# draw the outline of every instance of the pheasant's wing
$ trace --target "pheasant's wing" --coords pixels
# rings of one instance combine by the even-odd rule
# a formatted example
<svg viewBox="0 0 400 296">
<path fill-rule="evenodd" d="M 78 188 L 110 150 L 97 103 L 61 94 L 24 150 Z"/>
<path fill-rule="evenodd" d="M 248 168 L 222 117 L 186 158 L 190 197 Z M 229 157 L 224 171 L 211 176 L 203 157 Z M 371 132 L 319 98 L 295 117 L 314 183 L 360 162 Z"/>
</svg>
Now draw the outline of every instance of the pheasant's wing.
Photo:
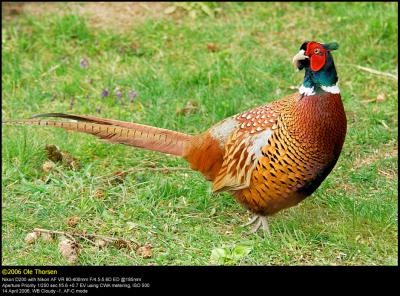
<svg viewBox="0 0 400 296">
<path fill-rule="evenodd" d="M 216 192 L 242 189 L 248 187 L 250 183 L 252 173 L 257 165 L 258 161 L 262 155 L 262 148 L 270 143 L 269 139 L 272 134 L 278 128 L 277 123 L 279 116 L 279 110 L 282 105 L 280 101 L 264 106 L 239 114 L 234 118 L 241 123 L 238 128 L 233 131 L 225 143 L 225 149 L 223 162 L 220 170 L 213 183 L 212 191 Z"/>
</svg>

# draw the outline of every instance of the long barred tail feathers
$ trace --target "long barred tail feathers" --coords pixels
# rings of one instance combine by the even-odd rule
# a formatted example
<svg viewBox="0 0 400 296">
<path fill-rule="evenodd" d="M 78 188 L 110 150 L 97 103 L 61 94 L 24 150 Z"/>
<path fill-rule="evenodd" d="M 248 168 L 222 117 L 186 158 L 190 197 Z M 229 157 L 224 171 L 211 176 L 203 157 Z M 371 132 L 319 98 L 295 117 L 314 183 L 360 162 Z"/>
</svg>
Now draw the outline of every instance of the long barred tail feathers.
<svg viewBox="0 0 400 296">
<path fill-rule="evenodd" d="M 100 138 L 113 143 L 118 143 L 132 146 L 179 156 L 183 156 L 186 144 L 191 141 L 192 136 L 182 133 L 160 128 L 144 125 L 129 122 L 79 115 L 72 115 L 60 113 L 48 113 L 33 116 L 31 119 L 10 121 L 3 121 L 2 124 L 15 124 L 32 125 L 51 126 L 77 132 L 81 132 L 94 135 Z M 76 120 L 75 122 L 69 121 L 54 121 L 35 119 L 43 117 L 52 117 Z"/>
</svg>

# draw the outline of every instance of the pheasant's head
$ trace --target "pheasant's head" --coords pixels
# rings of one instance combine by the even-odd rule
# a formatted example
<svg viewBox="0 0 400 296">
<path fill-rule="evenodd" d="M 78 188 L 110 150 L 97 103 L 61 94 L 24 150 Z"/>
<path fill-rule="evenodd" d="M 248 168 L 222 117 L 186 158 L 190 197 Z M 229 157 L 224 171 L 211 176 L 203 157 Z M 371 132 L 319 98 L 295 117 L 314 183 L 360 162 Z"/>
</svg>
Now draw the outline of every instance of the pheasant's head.
<svg viewBox="0 0 400 296">
<path fill-rule="evenodd" d="M 308 95 L 311 95 L 320 90 L 328 92 L 336 93 L 340 92 L 336 84 L 338 79 L 332 56 L 331 51 L 338 49 L 339 45 L 336 42 L 325 44 L 312 41 L 306 41 L 301 45 L 300 50 L 293 58 L 293 63 L 298 70 L 305 69 L 305 75 L 303 84 L 300 89 L 300 93 Z"/>
</svg>

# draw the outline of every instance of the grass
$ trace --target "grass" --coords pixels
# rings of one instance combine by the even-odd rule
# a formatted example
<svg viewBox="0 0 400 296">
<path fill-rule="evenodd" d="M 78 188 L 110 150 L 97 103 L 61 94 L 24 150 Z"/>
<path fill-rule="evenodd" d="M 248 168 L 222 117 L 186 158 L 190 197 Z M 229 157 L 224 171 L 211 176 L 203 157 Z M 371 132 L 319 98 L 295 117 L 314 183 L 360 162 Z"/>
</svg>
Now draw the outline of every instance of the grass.
<svg viewBox="0 0 400 296">
<path fill-rule="evenodd" d="M 187 166 L 184 160 L 120 145 L 107 144 L 90 136 L 46 128 L 2 126 L 2 265 L 64 265 L 69 263 L 58 253 L 58 240 L 48 243 L 40 240 L 29 246 L 23 238 L 36 227 L 71 232 L 79 231 L 135 240 L 153 247 L 153 256 L 146 259 L 130 250 L 110 247 L 99 249 L 83 241 L 79 265 L 198 265 L 221 264 L 250 265 L 398 265 L 398 212 L 397 175 L 398 89 L 396 80 L 362 71 L 352 65 L 358 65 L 397 74 L 397 3 L 237 3 L 213 4 L 208 9 L 219 8 L 215 13 L 203 13 L 204 8 L 188 5 L 168 15 L 163 12 L 169 4 L 157 4 L 158 14 L 144 8 L 137 16 L 118 23 L 120 14 L 115 14 L 115 27 L 109 17 L 114 7 L 107 7 L 107 21 L 102 22 L 101 16 L 81 13 L 85 5 L 59 3 L 52 7 L 56 12 L 30 4 L 2 21 L 2 119 L 27 118 L 34 114 L 46 112 L 65 112 L 92 115 L 142 123 L 189 133 L 199 133 L 226 117 L 295 92 L 291 87 L 300 85 L 303 75 L 294 71 L 290 61 L 304 40 L 339 41 L 340 48 L 334 55 L 340 79 L 342 95 L 348 119 L 348 131 L 343 151 L 335 169 L 314 194 L 296 207 L 280 212 L 270 219 L 271 238 L 248 234 L 247 229 L 239 227 L 250 215 L 227 194 L 211 195 L 210 186 L 199 173 L 189 171 L 129 173 L 123 183 L 109 183 L 98 177 L 133 168 L 154 165 L 161 167 Z M 49 182 L 45 182 L 42 165 L 46 159 L 45 144 L 55 144 L 81 161 L 82 168 L 76 172 L 61 166 L 49 174 Z M 198 104 L 197 113 L 176 114 L 191 100 Z M 73 228 L 65 222 L 72 216 L 80 217 L 79 223 Z M 210 254 L 221 248 L 225 253 L 216 262 Z M 131 103 L 127 91 L 136 91 L 138 95 Z M 118 86 L 123 94 L 119 100 L 113 92 Z M 89 61 L 89 68 L 79 66 L 82 59 Z M 374 101 L 379 94 L 384 94 L 384 102 Z M 109 90 L 109 97 L 100 96 L 105 89 Z M 194 19 L 190 9 L 198 12 Z"/>
</svg>

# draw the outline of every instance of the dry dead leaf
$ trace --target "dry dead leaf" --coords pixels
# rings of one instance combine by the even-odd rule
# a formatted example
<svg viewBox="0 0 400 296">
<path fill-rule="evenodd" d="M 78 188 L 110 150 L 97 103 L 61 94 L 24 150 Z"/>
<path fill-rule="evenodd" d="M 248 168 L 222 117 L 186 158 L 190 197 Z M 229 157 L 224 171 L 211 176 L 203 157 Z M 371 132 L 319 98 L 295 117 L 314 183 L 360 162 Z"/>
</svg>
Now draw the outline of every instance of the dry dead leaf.
<svg viewBox="0 0 400 296">
<path fill-rule="evenodd" d="M 152 256 L 152 246 L 150 244 L 146 244 L 146 245 L 140 247 L 136 250 L 136 254 L 146 259 L 147 258 L 151 258 Z"/>
<path fill-rule="evenodd" d="M 209 52 L 215 52 L 219 50 L 218 46 L 217 45 L 213 43 L 209 43 L 208 45 L 207 43 L 207 48 Z"/>
<path fill-rule="evenodd" d="M 80 168 L 80 164 L 78 159 L 70 155 L 69 153 L 61 151 L 56 145 L 47 145 L 46 144 L 45 149 L 47 153 L 48 159 L 54 162 L 62 162 L 62 164 L 73 170 L 77 170 Z"/>
<path fill-rule="evenodd" d="M 39 234 L 36 232 L 30 232 L 32 233 L 28 233 L 25 238 L 25 242 L 28 244 L 32 244 L 39 238 Z"/>
<path fill-rule="evenodd" d="M 68 226 L 73 227 L 75 227 L 78 223 L 80 219 L 78 216 L 70 216 L 72 217 L 67 218 L 67 222 Z"/>
<path fill-rule="evenodd" d="M 385 97 L 384 94 L 380 93 L 380 95 L 379 93 L 376 99 L 376 102 L 379 103 L 380 103 L 385 101 Z"/>
<path fill-rule="evenodd" d="M 62 161 L 62 155 L 60 150 L 58 146 L 54 145 L 49 145 L 49 144 L 45 146 L 45 149 L 47 153 L 48 159 L 54 162 L 58 162 Z"/>
<path fill-rule="evenodd" d="M 68 262 L 72 264 L 78 262 L 79 248 L 79 244 L 75 241 L 62 237 L 60 242 L 59 245 L 59 249 L 61 253 L 62 256 L 68 260 Z"/>
<path fill-rule="evenodd" d="M 171 14 L 176 11 L 177 6 L 170 6 L 168 7 L 164 10 L 165 15 L 166 14 Z"/>
<path fill-rule="evenodd" d="M 62 152 L 63 159 L 62 162 L 65 165 L 69 168 L 73 170 L 77 170 L 80 169 L 80 163 L 78 159 L 65 152 Z"/>
<path fill-rule="evenodd" d="M 195 113 L 197 112 L 199 108 L 198 109 L 198 104 L 197 102 L 193 100 L 189 100 L 184 108 L 177 108 L 176 113 L 176 115 L 183 115 Z"/>
<path fill-rule="evenodd" d="M 126 248 L 130 248 L 131 246 L 130 242 L 127 241 L 122 239 L 118 239 L 113 242 L 113 243 L 115 247 L 119 249 Z"/>
<path fill-rule="evenodd" d="M 124 182 L 127 175 L 127 172 L 121 171 L 117 171 L 113 173 L 113 177 L 112 182 L 117 183 L 122 183 Z"/>
<path fill-rule="evenodd" d="M 103 200 L 105 195 L 104 191 L 100 190 L 96 190 L 94 194 L 94 196 L 95 198 Z"/>
<path fill-rule="evenodd" d="M 378 94 L 376 98 L 367 97 L 367 99 L 365 100 L 360 101 L 365 104 L 373 103 L 373 102 L 377 103 L 381 103 L 385 101 L 385 95 L 383 93 L 379 93 L 381 94 Z"/>
</svg>

